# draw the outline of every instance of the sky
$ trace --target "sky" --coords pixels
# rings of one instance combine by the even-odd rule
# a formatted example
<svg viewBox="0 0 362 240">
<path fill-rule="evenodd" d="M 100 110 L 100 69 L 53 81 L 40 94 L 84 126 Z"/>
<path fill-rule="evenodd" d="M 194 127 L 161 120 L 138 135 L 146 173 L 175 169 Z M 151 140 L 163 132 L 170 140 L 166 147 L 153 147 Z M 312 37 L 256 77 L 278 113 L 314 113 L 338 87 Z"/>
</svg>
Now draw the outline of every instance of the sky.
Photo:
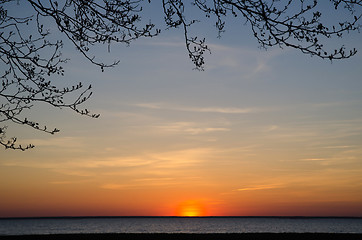
<svg viewBox="0 0 362 240">
<path fill-rule="evenodd" d="M 210 22 L 196 24 L 194 31 L 206 35 L 211 52 L 205 56 L 205 71 L 195 71 L 185 49 L 182 30 L 163 31 L 157 38 L 137 40 L 129 46 L 111 45 L 111 54 L 106 46 L 101 46 L 94 51 L 106 61 L 120 60 L 119 66 L 102 72 L 84 59 L 67 43 L 62 53 L 71 59 L 65 66 L 65 76 L 54 80 L 62 83 L 77 83 L 92 84 L 94 93 L 85 106 L 102 117 L 96 119 L 80 116 L 71 111 L 54 109 L 42 104 L 34 106 L 28 116 L 62 130 L 53 136 L 21 126 L 9 125 L 8 136 L 16 136 L 22 144 L 33 143 L 35 148 L 24 152 L 0 149 L 0 217 L 61 216 L 362 216 L 362 47 L 361 34 L 350 34 L 346 38 L 329 40 L 332 47 L 342 43 L 358 50 L 357 55 L 349 59 L 331 62 L 306 55 L 297 50 L 277 47 L 260 50 L 248 27 L 233 20 L 220 40 Z"/>
</svg>

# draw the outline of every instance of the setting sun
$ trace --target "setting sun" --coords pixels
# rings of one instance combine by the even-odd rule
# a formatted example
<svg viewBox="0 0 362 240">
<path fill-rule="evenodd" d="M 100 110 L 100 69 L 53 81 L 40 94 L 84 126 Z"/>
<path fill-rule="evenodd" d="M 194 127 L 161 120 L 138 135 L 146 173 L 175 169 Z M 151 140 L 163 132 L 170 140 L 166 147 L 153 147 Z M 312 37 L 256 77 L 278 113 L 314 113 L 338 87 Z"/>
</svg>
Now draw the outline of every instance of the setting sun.
<svg viewBox="0 0 362 240">
<path fill-rule="evenodd" d="M 193 206 L 189 206 L 189 207 L 183 209 L 181 215 L 184 216 L 192 217 L 193 216 L 199 216 L 200 214 L 199 209 L 197 207 Z"/>
<path fill-rule="evenodd" d="M 191 200 L 190 201 L 186 201 L 181 203 L 178 208 L 177 211 L 176 215 L 178 216 L 189 217 L 205 216 L 205 209 L 203 205 L 200 202 Z"/>
</svg>

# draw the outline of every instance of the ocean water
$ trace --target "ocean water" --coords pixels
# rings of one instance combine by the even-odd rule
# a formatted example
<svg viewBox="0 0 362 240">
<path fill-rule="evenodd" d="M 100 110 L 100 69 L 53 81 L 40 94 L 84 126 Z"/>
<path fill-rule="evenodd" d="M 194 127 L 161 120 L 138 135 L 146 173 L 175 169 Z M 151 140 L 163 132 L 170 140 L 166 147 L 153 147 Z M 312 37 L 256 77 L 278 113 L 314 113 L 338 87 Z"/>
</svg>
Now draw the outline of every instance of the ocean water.
<svg viewBox="0 0 362 240">
<path fill-rule="evenodd" d="M 201 217 L 197 218 L 167 217 L 118 217 L 116 218 L 40 218 L 18 219 L 0 219 L 0 235 L 50 234 L 83 233 L 258 233 L 262 232 L 281 233 L 287 232 L 308 233 L 362 233 L 362 218 L 306 218 L 262 217 Z"/>
</svg>

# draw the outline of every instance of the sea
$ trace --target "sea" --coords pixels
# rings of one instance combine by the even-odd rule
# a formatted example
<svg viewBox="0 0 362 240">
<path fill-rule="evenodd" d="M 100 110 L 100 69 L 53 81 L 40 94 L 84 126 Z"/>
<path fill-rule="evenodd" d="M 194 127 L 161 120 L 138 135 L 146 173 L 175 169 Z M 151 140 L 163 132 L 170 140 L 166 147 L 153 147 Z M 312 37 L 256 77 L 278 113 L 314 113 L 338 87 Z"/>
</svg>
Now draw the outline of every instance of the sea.
<svg viewBox="0 0 362 240">
<path fill-rule="evenodd" d="M 320 217 L 66 217 L 62 218 L 4 218 L 0 219 L 0 235 L 57 234 L 86 233 L 357 233 L 362 234 L 362 218 Z"/>
</svg>

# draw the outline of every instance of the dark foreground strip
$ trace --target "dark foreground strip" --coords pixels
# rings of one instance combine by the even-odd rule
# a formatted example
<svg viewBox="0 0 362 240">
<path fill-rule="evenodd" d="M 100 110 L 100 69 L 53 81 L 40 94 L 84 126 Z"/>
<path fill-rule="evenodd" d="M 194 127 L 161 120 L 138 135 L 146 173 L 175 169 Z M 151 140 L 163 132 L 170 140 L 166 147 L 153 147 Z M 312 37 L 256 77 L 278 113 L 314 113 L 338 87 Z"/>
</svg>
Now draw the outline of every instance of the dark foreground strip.
<svg viewBox="0 0 362 240">
<path fill-rule="evenodd" d="M 122 233 L 120 234 L 61 234 L 39 235 L 28 235 L 14 236 L 10 235 L 6 236 L 0 236 L 0 240 L 325 240 L 362 240 L 362 234 L 346 234 L 324 233 L 254 233 L 226 234 L 171 234 L 158 233 L 152 234 L 132 234 Z"/>
</svg>

